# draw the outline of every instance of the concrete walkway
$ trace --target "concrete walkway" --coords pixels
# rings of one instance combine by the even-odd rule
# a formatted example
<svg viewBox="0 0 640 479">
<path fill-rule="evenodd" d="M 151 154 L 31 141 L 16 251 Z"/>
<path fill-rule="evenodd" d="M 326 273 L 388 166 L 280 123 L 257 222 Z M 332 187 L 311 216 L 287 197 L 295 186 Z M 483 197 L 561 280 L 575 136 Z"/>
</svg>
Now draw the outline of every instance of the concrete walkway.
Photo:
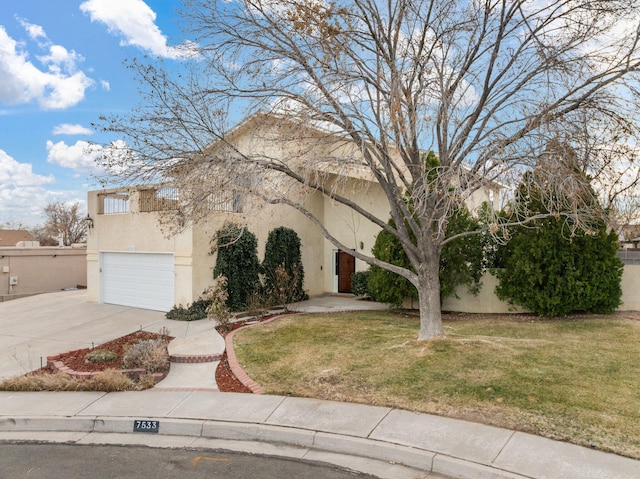
<svg viewBox="0 0 640 479">
<path fill-rule="evenodd" d="M 103 393 L 84 392 L 0 393 L 0 440 L 30 440 L 101 444 L 145 444 L 157 447 L 185 447 L 227 449 L 329 462 L 385 478 L 530 478 L 623 479 L 640 477 L 640 462 L 626 458 L 518 432 L 453 419 L 386 408 L 300 398 L 249 394 L 219 393 L 211 376 L 223 344 L 209 321 L 183 323 L 165 320 L 162 313 L 115 306 L 86 303 L 83 292 L 62 292 L 0 303 L 0 378 L 22 373 L 40 356 L 100 343 L 142 328 L 154 332 L 165 326 L 179 339 L 170 345 L 172 372 L 155 388 L 141 392 Z M 382 308 L 383 306 L 340 297 L 326 297 L 297 305 L 298 309 L 310 311 Z M 133 433 L 135 420 L 157 421 L 159 433 Z"/>
</svg>

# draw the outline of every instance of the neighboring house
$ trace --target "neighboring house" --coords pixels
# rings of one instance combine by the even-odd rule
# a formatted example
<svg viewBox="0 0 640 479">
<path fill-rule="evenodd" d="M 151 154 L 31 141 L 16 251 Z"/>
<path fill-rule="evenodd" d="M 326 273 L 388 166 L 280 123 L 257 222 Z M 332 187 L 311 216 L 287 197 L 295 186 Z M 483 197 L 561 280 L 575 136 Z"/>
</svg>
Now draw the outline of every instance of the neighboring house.
<svg viewBox="0 0 640 479">
<path fill-rule="evenodd" d="M 0 230 L 0 301 L 4 301 L 41 293 L 58 291 L 67 288 L 85 287 L 87 282 L 86 253 L 85 245 L 64 248 L 52 247 L 41 247 L 32 234 L 26 230 Z"/>
<path fill-rule="evenodd" d="M 17 246 L 0 246 L 0 301 L 8 300 L 41 293 L 58 291 L 69 288 L 85 288 L 87 281 L 86 252 L 85 244 L 72 247 L 40 247 L 36 241 L 20 241 Z"/>
<path fill-rule="evenodd" d="M 21 242 L 32 242 L 36 241 L 34 236 L 30 232 L 26 230 L 6 230 L 0 229 L 0 246 L 15 246 Z"/>
<path fill-rule="evenodd" d="M 215 258 L 210 252 L 210 240 L 227 220 L 245 225 L 258 238 L 258 256 L 262 260 L 267 236 L 272 229 L 282 226 L 295 230 L 301 240 L 306 291 L 312 296 L 328 293 L 351 293 L 351 273 L 369 266 L 344 251 L 340 251 L 331 244 L 311 221 L 291 207 L 253 202 L 239 194 L 223 196 L 214 191 L 207 194 L 201 203 L 201 221 L 169 235 L 159 226 L 159 220 L 173 214 L 182 192 L 170 186 L 145 186 L 92 191 L 88 195 L 87 275 L 89 300 L 165 311 L 178 304 L 186 305 L 196 300 L 211 282 Z M 370 253 L 379 228 L 364 217 L 318 193 L 306 193 L 305 205 L 338 240 L 351 248 Z M 282 127 L 279 119 L 254 116 L 247 119 L 227 134 L 238 150 L 245 152 L 267 151 L 271 157 L 298 158 L 312 154 L 322 156 L 322 152 L 304 145 L 291 146 L 284 142 L 278 143 L 277 136 Z M 339 164 L 335 160 L 315 165 L 318 175 L 323 175 L 343 195 L 354 198 L 381 218 L 388 218 L 390 209 L 386 197 L 369 172 L 353 165 Z M 471 210 L 485 201 L 498 202 L 499 187 L 491 184 L 468 200 Z M 332 158 L 338 149 L 353 155 L 354 145 L 341 140 L 341 145 L 332 144 Z M 194 185 L 206 182 L 194 172 Z M 338 167 L 342 179 L 337 183 L 335 173 Z M 260 178 L 265 184 L 270 178 Z"/>
</svg>

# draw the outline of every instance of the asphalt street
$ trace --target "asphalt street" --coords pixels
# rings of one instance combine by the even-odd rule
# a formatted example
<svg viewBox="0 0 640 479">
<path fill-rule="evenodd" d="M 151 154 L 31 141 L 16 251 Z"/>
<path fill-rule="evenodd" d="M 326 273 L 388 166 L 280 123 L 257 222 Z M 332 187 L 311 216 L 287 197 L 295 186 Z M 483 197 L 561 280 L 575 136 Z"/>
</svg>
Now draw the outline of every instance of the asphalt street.
<svg viewBox="0 0 640 479">
<path fill-rule="evenodd" d="M 156 448 L 109 445 L 80 445 L 24 443 L 4 443 L 0 448 L 0 478 L 57 479 L 85 479 L 89 478 L 112 479 L 125 478 L 130 479 L 167 478 L 194 479 L 247 479 L 251 478 L 270 479 L 295 478 L 300 479 L 366 479 L 375 477 L 340 468 L 329 464 L 309 461 L 211 450 L 160 449 Z"/>
</svg>

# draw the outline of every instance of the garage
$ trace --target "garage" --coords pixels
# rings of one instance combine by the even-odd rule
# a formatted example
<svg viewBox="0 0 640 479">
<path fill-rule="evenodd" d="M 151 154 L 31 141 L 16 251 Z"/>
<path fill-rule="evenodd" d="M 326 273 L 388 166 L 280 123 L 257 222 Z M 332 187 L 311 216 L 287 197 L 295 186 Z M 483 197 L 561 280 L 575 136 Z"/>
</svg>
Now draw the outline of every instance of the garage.
<svg viewBox="0 0 640 479">
<path fill-rule="evenodd" d="M 102 289 L 101 302 L 106 303 L 162 311 L 168 311 L 174 306 L 174 263 L 173 254 L 167 253 L 104 252 L 100 254 L 101 264 L 100 268 Z"/>
</svg>

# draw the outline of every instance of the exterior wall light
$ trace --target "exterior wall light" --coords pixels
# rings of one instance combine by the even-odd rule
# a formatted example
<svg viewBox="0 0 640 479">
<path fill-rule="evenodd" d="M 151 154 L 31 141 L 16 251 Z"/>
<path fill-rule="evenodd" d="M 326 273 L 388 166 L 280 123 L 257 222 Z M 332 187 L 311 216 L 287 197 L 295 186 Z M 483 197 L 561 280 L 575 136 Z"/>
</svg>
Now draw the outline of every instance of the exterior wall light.
<svg viewBox="0 0 640 479">
<path fill-rule="evenodd" d="M 85 222 L 88 229 L 92 229 L 94 225 L 93 219 L 91 218 L 89 214 L 88 213 L 86 219 L 85 217 Z"/>
</svg>

